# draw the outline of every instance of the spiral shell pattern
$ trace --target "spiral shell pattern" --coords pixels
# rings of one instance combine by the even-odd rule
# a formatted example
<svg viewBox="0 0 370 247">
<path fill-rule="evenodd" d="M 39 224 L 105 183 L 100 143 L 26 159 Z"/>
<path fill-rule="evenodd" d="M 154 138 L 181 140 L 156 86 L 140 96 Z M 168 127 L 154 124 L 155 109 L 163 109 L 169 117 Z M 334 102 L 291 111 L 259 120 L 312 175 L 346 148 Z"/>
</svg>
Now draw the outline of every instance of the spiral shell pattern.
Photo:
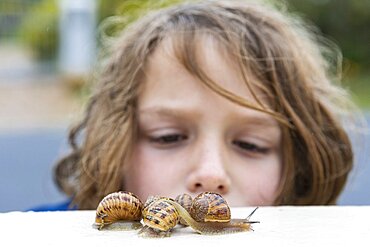
<svg viewBox="0 0 370 247">
<path fill-rule="evenodd" d="M 190 195 L 186 194 L 180 194 L 182 195 L 178 195 L 175 199 L 175 201 L 179 203 L 182 206 L 189 212 L 190 212 L 190 210 L 192 203 L 192 197 Z"/>
<path fill-rule="evenodd" d="M 192 197 L 190 195 L 186 194 L 180 194 L 182 195 L 178 195 L 175 199 L 175 201 L 179 203 L 186 211 L 190 213 L 190 211 L 192 203 Z M 180 224 L 185 225 L 183 226 L 188 226 L 188 225 L 184 219 L 180 218 Z"/>
<path fill-rule="evenodd" d="M 230 209 L 226 201 L 220 194 L 212 192 L 204 192 L 195 197 L 193 201 L 191 206 L 190 213 L 193 219 L 199 222 L 229 222 L 231 217 Z"/>
<path fill-rule="evenodd" d="M 142 216 L 141 212 L 143 207 L 143 204 L 137 196 L 130 192 L 122 191 L 118 191 L 120 192 L 115 192 L 108 195 L 104 197 L 97 207 L 96 212 L 95 224 L 99 226 L 99 225 L 104 226 L 104 224 L 110 224 L 119 220 L 140 221 Z"/>
<path fill-rule="evenodd" d="M 168 231 L 175 227 L 179 220 L 179 214 L 177 210 L 168 202 L 165 200 L 172 200 L 168 198 L 158 198 L 158 200 L 154 200 L 150 203 L 146 203 L 147 206 L 142 210 L 143 221 L 145 225 L 153 229 L 161 231 Z"/>
</svg>

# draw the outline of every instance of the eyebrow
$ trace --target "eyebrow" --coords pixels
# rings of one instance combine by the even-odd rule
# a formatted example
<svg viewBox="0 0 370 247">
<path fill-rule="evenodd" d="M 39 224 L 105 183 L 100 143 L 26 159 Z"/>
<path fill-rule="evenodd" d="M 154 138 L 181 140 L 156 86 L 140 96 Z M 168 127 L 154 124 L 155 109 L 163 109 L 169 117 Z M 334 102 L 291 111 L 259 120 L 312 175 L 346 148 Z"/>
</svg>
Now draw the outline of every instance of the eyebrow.
<svg viewBox="0 0 370 247">
<path fill-rule="evenodd" d="M 144 115 L 164 117 L 184 119 L 191 116 L 196 117 L 200 117 L 200 113 L 195 112 L 197 111 L 182 109 L 178 109 L 167 107 L 166 108 L 160 107 L 149 107 L 138 111 L 139 115 Z M 231 116 L 242 125 L 256 126 L 271 127 L 279 127 L 278 121 L 271 117 L 266 113 L 267 117 L 260 114 L 252 114 L 249 116 Z"/>
<path fill-rule="evenodd" d="M 268 117 L 252 115 L 253 116 L 245 117 L 241 117 L 240 119 L 240 123 L 242 124 L 259 126 L 270 127 L 279 127 L 279 125 L 277 121 L 272 117 Z"/>
<path fill-rule="evenodd" d="M 165 117 L 171 117 L 184 118 L 188 116 L 199 116 L 199 114 L 198 113 L 191 110 L 179 109 L 172 108 L 168 107 L 165 108 L 161 107 L 149 107 L 138 111 L 139 115 L 151 115 Z"/>
</svg>

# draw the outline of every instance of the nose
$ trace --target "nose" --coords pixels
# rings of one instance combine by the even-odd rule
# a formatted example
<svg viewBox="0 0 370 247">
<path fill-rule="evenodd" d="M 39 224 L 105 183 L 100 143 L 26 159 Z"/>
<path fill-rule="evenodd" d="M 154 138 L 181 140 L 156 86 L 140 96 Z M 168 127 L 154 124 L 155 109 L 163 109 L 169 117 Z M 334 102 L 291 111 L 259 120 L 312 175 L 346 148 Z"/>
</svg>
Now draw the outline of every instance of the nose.
<svg viewBox="0 0 370 247">
<path fill-rule="evenodd" d="M 221 194 L 225 194 L 228 192 L 229 188 L 228 182 L 224 178 L 224 176 L 210 175 L 206 175 L 206 174 L 202 176 L 199 176 L 191 181 L 189 187 L 189 191 L 193 193 L 197 193 L 201 192 L 206 191 L 216 192 Z"/>
<path fill-rule="evenodd" d="M 204 151 L 197 152 L 198 158 L 194 159 L 195 164 L 193 165 L 193 169 L 189 175 L 187 181 L 187 189 L 192 193 L 199 193 L 204 191 L 208 191 L 215 192 L 222 194 L 227 194 L 230 189 L 230 184 L 231 182 L 226 170 L 226 159 L 224 156 L 222 151 L 218 148 L 213 149 L 203 148 Z"/>
</svg>

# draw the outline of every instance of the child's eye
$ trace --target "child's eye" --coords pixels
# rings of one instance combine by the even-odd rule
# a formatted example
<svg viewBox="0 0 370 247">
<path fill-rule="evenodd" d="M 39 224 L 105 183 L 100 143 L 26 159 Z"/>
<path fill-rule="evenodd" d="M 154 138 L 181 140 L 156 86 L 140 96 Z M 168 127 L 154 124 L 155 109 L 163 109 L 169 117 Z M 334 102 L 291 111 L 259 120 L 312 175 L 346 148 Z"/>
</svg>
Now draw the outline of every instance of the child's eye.
<svg viewBox="0 0 370 247">
<path fill-rule="evenodd" d="M 150 137 L 150 141 L 156 143 L 160 144 L 165 145 L 173 144 L 187 139 L 187 137 L 186 135 L 178 134 L 169 134 L 167 135 L 158 136 L 154 137 Z"/>
<path fill-rule="evenodd" d="M 260 154 L 264 154 L 268 153 L 269 149 L 264 147 L 262 147 L 252 143 L 243 141 L 240 141 L 236 140 L 238 141 L 233 141 L 232 143 L 244 151 L 251 153 Z"/>
</svg>

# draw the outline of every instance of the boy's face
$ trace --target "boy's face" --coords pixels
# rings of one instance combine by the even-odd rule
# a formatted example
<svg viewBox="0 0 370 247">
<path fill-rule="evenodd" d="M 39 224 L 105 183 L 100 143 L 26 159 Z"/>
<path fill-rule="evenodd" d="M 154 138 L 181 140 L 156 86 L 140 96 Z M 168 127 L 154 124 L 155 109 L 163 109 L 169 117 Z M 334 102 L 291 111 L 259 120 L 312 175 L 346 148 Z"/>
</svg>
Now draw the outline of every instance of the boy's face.
<svg viewBox="0 0 370 247">
<path fill-rule="evenodd" d="M 174 197 L 184 192 L 194 196 L 203 191 L 212 191 L 221 193 L 231 206 L 243 206 L 272 205 L 275 199 L 281 174 L 281 132 L 276 120 L 267 114 L 239 106 L 213 92 L 183 68 L 176 60 L 170 47 L 171 42 L 165 42 L 150 57 L 142 90 L 138 99 L 138 123 L 139 133 L 137 142 L 134 147 L 130 165 L 124 174 L 124 189 L 136 193 L 143 201 L 150 195 L 158 195 Z M 225 89 L 250 101 L 255 102 L 234 65 L 210 39 L 201 43 L 201 51 L 199 55 L 202 59 L 201 64 L 207 75 Z"/>
</svg>

